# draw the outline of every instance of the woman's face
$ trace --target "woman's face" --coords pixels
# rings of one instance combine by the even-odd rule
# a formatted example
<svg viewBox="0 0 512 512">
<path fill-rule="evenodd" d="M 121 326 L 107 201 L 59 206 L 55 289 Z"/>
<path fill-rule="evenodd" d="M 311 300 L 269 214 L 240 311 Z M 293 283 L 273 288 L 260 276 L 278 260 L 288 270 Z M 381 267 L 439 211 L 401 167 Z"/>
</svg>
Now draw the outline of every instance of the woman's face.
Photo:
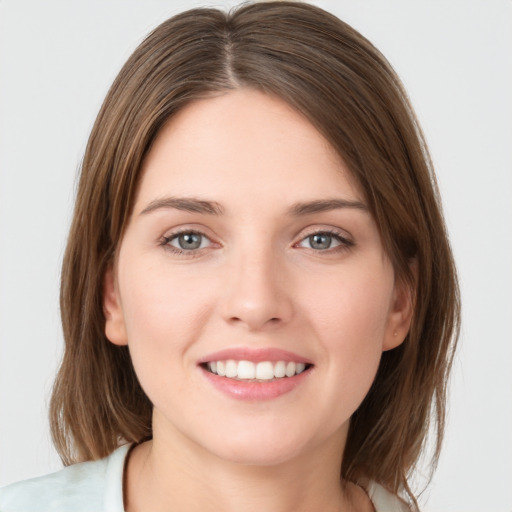
<svg viewBox="0 0 512 512">
<path fill-rule="evenodd" d="M 134 209 L 117 255 L 116 264 L 105 280 L 106 335 L 114 344 L 127 344 L 141 385 L 154 405 L 154 436 L 181 440 L 200 452 L 204 451 L 226 460 L 254 464 L 276 464 L 324 447 L 343 446 L 350 418 L 367 393 L 378 368 L 382 351 L 398 345 L 406 333 L 410 316 L 406 294 L 396 283 L 392 266 L 383 249 L 377 227 L 364 202 L 363 196 L 344 164 L 320 133 L 306 120 L 280 100 L 257 92 L 243 89 L 192 103 L 164 126 L 146 160 Z"/>
</svg>

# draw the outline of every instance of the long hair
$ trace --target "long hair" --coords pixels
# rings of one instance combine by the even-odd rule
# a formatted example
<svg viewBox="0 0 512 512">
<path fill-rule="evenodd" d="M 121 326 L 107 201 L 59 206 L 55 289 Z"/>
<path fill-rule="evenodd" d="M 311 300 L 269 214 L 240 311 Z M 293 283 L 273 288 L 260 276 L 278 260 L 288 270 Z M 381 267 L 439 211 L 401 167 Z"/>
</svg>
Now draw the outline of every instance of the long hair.
<svg viewBox="0 0 512 512">
<path fill-rule="evenodd" d="M 106 457 L 122 442 L 136 442 L 152 436 L 152 405 L 138 383 L 127 348 L 113 345 L 105 338 L 102 300 L 104 275 L 120 243 L 132 209 L 144 159 L 161 127 L 191 101 L 232 89 L 250 88 L 278 97 L 305 116 L 332 144 L 361 186 L 398 279 L 403 279 L 414 291 L 414 315 L 408 336 L 400 346 L 383 354 L 375 381 L 364 401 L 352 417 L 340 475 L 348 481 L 375 480 L 396 494 L 406 492 L 416 507 L 407 479 L 422 450 L 429 427 L 434 427 L 434 466 L 438 457 L 443 435 L 447 381 L 459 327 L 459 294 L 454 263 L 441 211 L 440 199 L 426 143 L 400 80 L 384 57 L 366 38 L 331 14 L 305 3 L 267 2 L 243 6 L 228 13 L 212 9 L 193 9 L 165 21 L 142 42 L 121 70 L 106 97 L 93 128 L 83 160 L 74 213 L 62 269 L 61 308 L 65 350 L 51 400 L 50 414 L 53 440 L 65 464 Z M 413 260 L 417 273 L 411 270 Z"/>
</svg>

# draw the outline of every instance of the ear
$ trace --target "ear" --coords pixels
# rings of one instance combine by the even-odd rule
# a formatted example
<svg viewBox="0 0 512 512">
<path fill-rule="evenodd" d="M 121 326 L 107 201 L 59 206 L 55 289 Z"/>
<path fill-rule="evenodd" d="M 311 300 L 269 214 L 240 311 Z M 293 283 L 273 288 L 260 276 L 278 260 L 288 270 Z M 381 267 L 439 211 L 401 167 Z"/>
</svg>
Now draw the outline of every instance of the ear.
<svg viewBox="0 0 512 512">
<path fill-rule="evenodd" d="M 391 307 L 389 314 L 385 335 L 383 342 L 383 352 L 397 347 L 405 340 L 410 328 L 414 311 L 414 298 L 417 279 L 417 263 L 415 259 L 410 265 L 410 267 L 413 277 L 413 283 L 410 283 L 403 279 L 396 279 Z"/>
<path fill-rule="evenodd" d="M 105 318 L 105 334 L 109 341 L 116 345 L 127 345 L 128 343 L 123 311 L 122 309 L 113 266 L 111 264 L 105 274 L 103 282 L 103 310 Z"/>
</svg>

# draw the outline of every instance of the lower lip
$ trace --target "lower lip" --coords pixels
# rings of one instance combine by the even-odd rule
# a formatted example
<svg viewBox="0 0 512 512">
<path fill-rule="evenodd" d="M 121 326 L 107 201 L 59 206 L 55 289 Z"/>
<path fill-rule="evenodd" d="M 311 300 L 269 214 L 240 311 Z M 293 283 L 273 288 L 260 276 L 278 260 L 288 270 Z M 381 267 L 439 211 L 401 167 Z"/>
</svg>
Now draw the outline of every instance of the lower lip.
<svg viewBox="0 0 512 512">
<path fill-rule="evenodd" d="M 270 400 L 276 398 L 293 390 L 308 377 L 311 369 L 306 370 L 299 374 L 292 377 L 285 377 L 266 382 L 250 382 L 219 376 L 201 368 L 202 372 L 211 384 L 217 389 L 230 397 L 241 400 L 254 401 Z"/>
</svg>

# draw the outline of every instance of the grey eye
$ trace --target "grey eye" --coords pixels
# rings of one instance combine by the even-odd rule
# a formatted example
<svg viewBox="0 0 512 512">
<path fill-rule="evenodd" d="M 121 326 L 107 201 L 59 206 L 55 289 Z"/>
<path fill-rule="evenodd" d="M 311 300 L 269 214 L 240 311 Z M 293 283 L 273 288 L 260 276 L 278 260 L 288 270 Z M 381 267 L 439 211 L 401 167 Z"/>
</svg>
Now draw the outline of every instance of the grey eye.
<svg viewBox="0 0 512 512">
<path fill-rule="evenodd" d="M 322 251 L 330 249 L 343 245 L 349 244 L 338 235 L 327 232 L 318 232 L 304 238 L 299 244 L 299 246 L 319 251 Z"/>
<path fill-rule="evenodd" d="M 308 237 L 309 243 L 311 248 L 319 250 L 323 250 L 331 248 L 333 236 L 326 233 L 318 233 Z"/>
<path fill-rule="evenodd" d="M 198 233 L 190 232 L 187 232 L 176 235 L 169 243 L 169 244 L 175 247 L 179 248 L 183 250 L 193 250 L 198 249 L 204 246 L 203 235 Z"/>
</svg>

